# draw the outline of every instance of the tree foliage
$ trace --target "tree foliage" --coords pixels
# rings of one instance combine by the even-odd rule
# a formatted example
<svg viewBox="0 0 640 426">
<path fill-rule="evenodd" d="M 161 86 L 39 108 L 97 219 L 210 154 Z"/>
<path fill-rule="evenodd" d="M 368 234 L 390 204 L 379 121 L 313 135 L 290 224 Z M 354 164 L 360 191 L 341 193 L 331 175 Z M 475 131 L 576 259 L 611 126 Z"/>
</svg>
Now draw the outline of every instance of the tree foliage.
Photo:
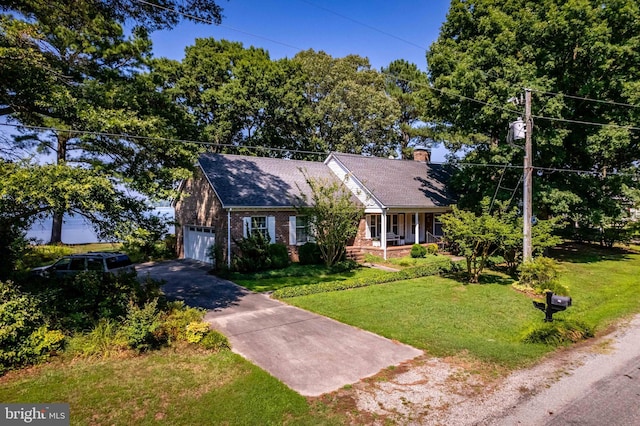
<svg viewBox="0 0 640 426">
<path fill-rule="evenodd" d="M 466 259 L 469 282 L 477 283 L 487 263 L 488 258 L 495 254 L 503 255 L 511 272 L 514 273 L 522 260 L 522 249 L 523 241 L 522 220 L 519 216 L 516 209 L 510 209 L 499 202 L 496 209 L 491 211 L 489 198 L 484 198 L 481 203 L 481 213 L 477 214 L 472 211 L 463 210 L 454 205 L 452 212 L 441 216 L 445 241 L 453 246 Z M 552 236 L 551 232 L 556 225 L 555 221 L 539 221 L 532 229 L 532 247 L 535 254 L 540 254 L 547 248 L 557 244 L 561 241 L 556 237 Z"/>
<path fill-rule="evenodd" d="M 427 54 L 430 82 L 437 91 L 430 92 L 428 113 L 445 145 L 455 150 L 466 146 L 465 162 L 485 164 L 522 164 L 523 151 L 504 142 L 509 122 L 517 118 L 516 107 L 506 103 L 507 99 L 520 94 L 524 87 L 533 89 L 533 113 L 536 117 L 533 131 L 534 166 L 552 169 L 584 170 L 588 173 L 555 172 L 536 177 L 534 191 L 534 210 L 541 216 L 564 215 L 572 218 L 578 227 L 601 229 L 624 219 L 630 202 L 621 189 L 625 186 L 638 188 L 636 163 L 640 156 L 639 132 L 623 127 L 591 126 L 579 122 L 589 122 L 636 126 L 640 109 L 612 103 L 608 101 L 638 105 L 640 72 L 640 6 L 634 0 L 597 1 L 591 0 L 545 0 L 537 2 L 513 0 L 497 3 L 490 0 L 453 1 L 438 38 Z M 460 206 L 476 206 L 481 198 L 492 193 L 499 177 L 497 169 L 488 167 L 467 167 L 456 182 L 460 193 L 464 195 Z M 520 170 L 505 173 L 505 186 L 515 187 L 519 179 Z M 511 198 L 510 191 L 500 191 L 499 199 Z M 611 172 L 630 172 L 628 176 Z M 606 101 L 593 103 L 589 99 Z"/>
<path fill-rule="evenodd" d="M 299 65 L 302 75 L 305 105 L 304 114 L 308 144 L 316 151 L 328 152 L 332 151 L 383 156 L 388 156 L 395 148 L 395 128 L 400 112 L 397 102 L 385 94 L 385 77 L 371 68 L 368 59 L 355 55 L 348 55 L 342 58 L 334 58 L 322 51 L 307 50 L 296 54 L 292 62 Z"/>
<path fill-rule="evenodd" d="M 107 178 L 113 187 L 125 187 L 154 198 L 166 197 L 176 179 L 187 176 L 196 150 L 183 144 L 169 143 L 165 138 L 188 134 L 190 121 L 181 109 L 175 107 L 169 98 L 156 90 L 148 75 L 142 73 L 150 56 L 151 43 L 148 37 L 149 31 L 160 28 L 172 28 L 178 21 L 178 16 L 173 12 L 134 1 L 114 1 L 83 0 L 74 2 L 0 1 L 0 55 L 3 59 L 0 63 L 0 115 L 8 116 L 8 121 L 24 126 L 11 143 L 16 148 L 33 148 L 53 155 L 57 164 L 63 167 L 80 167 L 93 173 L 96 179 Z M 179 2 L 173 1 L 164 2 L 164 7 L 188 10 L 190 15 L 220 20 L 220 9 L 212 0 Z M 51 241 L 60 242 L 62 217 L 66 210 L 50 211 L 55 219 Z M 97 212 L 88 210 L 80 213 L 93 220 Z M 133 24 L 128 35 L 124 29 L 124 23 Z M 32 126 L 42 126 L 56 130 L 43 130 Z"/>
<path fill-rule="evenodd" d="M 253 47 L 246 48 L 240 43 L 209 38 L 196 40 L 194 45 L 188 47 L 181 62 L 162 59 L 154 61 L 154 74 L 157 78 L 159 91 L 168 95 L 194 118 L 200 138 L 221 145 L 211 149 L 226 152 L 247 153 L 292 158 L 319 159 L 311 153 L 325 153 L 333 151 L 387 155 L 397 148 L 396 126 L 399 115 L 398 102 L 385 94 L 385 77 L 371 68 L 367 59 L 356 55 L 334 58 L 324 52 L 310 50 L 301 52 L 291 59 L 271 60 L 266 50 Z M 254 147 L 265 147 L 262 151 Z"/>
<path fill-rule="evenodd" d="M 327 266 L 331 266 L 343 259 L 348 241 L 356 236 L 358 225 L 364 213 L 363 207 L 354 202 L 352 193 L 340 182 L 310 177 L 305 174 L 305 179 L 311 190 L 310 196 L 303 194 L 297 201 L 297 208 L 300 214 L 306 216 L 317 245 Z"/>
<path fill-rule="evenodd" d="M 424 93 L 427 89 L 428 81 L 427 74 L 419 69 L 415 64 L 400 59 L 391 62 L 388 67 L 381 69 L 386 81 L 386 92 L 399 103 L 400 115 L 396 125 L 396 130 L 398 138 L 398 147 L 403 159 L 412 159 L 412 146 L 420 146 L 430 148 L 433 143 L 431 130 L 422 120 L 425 115 L 426 103 Z"/>
</svg>

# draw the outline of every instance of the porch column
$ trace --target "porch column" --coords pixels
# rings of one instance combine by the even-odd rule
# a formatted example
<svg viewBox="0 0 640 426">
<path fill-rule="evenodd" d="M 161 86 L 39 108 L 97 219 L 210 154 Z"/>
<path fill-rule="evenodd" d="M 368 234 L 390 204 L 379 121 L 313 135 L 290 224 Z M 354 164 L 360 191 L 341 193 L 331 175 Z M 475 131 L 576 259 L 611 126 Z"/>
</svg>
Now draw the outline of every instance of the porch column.
<svg viewBox="0 0 640 426">
<path fill-rule="evenodd" d="M 229 208 L 227 212 L 227 267 L 231 269 L 231 240 L 232 242 L 231 235 L 231 208 Z"/>
<path fill-rule="evenodd" d="M 381 245 L 383 249 L 383 259 L 386 260 L 387 258 L 387 237 L 386 220 L 387 214 L 386 210 L 383 210 L 381 216 L 382 223 L 381 224 L 381 235 L 380 237 Z"/>
<path fill-rule="evenodd" d="M 419 243 L 419 228 L 420 230 L 419 223 L 419 214 L 417 211 L 415 214 L 415 228 L 414 232 L 415 236 L 415 243 Z"/>
</svg>

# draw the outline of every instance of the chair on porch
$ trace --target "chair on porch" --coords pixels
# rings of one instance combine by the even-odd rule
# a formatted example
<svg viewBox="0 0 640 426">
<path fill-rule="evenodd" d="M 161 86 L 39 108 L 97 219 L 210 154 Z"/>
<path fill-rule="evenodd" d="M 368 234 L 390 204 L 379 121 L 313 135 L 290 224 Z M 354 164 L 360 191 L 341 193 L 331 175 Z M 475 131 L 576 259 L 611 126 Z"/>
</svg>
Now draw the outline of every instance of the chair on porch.
<svg viewBox="0 0 640 426">
<path fill-rule="evenodd" d="M 388 243 L 392 242 L 395 244 L 399 243 L 400 239 L 400 237 L 393 232 L 387 232 L 386 237 L 387 244 Z"/>
</svg>

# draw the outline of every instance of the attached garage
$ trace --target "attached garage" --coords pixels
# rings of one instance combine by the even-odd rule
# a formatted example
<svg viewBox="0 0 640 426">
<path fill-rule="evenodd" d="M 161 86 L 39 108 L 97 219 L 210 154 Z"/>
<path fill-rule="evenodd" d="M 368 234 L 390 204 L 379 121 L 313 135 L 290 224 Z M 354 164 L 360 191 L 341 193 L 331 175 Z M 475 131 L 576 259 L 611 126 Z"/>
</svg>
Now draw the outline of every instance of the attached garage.
<svg viewBox="0 0 640 426">
<path fill-rule="evenodd" d="M 211 264 L 213 261 L 208 254 L 210 247 L 215 244 L 215 234 L 213 228 L 203 227 L 189 225 L 184 227 L 183 237 L 184 251 L 184 258 L 191 259 Z"/>
</svg>

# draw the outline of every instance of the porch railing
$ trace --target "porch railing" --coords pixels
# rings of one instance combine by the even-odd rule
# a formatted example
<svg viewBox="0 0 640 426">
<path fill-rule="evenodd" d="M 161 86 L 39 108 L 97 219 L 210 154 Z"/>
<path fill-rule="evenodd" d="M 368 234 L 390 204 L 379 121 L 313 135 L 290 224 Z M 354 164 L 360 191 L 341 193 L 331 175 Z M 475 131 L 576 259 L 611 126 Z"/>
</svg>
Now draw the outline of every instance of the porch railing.
<svg viewBox="0 0 640 426">
<path fill-rule="evenodd" d="M 440 237 L 435 236 L 431 233 L 427 231 L 425 233 L 425 243 L 429 244 L 433 243 L 437 244 L 441 244 L 442 242 L 442 238 Z"/>
</svg>

